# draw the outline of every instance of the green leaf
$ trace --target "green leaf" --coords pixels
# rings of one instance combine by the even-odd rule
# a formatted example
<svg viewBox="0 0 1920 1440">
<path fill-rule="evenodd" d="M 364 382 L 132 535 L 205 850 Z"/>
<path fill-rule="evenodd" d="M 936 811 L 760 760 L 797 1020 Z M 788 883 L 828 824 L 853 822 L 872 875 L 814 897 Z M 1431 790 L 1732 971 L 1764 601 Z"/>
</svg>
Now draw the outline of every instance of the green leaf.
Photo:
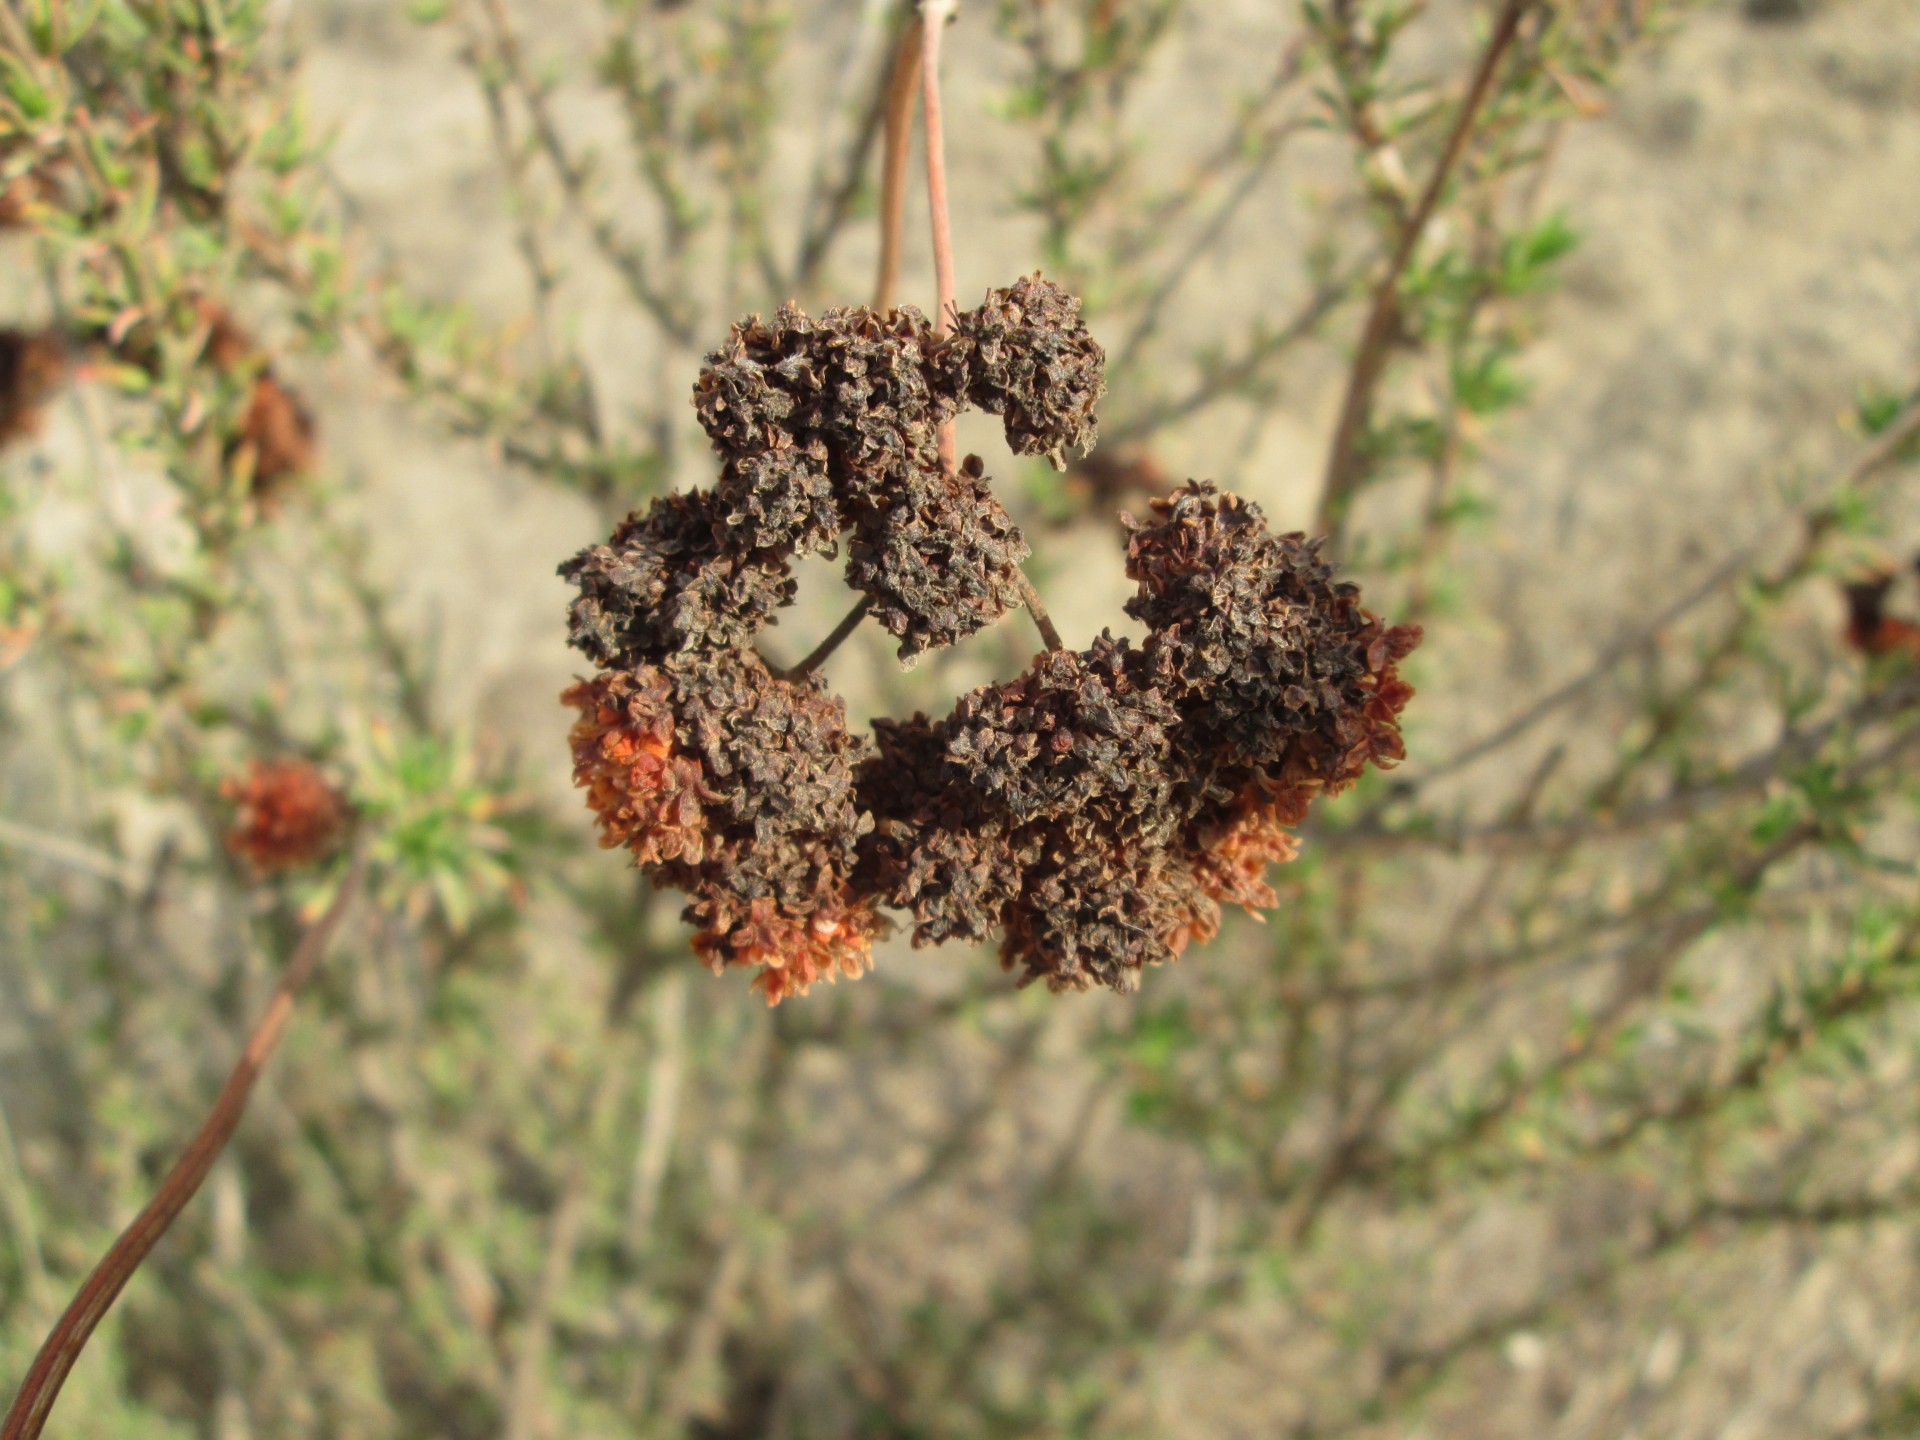
<svg viewBox="0 0 1920 1440">
<path fill-rule="evenodd" d="M 29 68 L 16 56 L 0 50 L 0 63 L 6 67 L 5 88 L 8 95 L 28 119 L 37 121 L 49 118 L 54 109 L 51 97 Z"/>
<path fill-rule="evenodd" d="M 1503 238 L 1498 274 L 1498 287 L 1506 294 L 1515 295 L 1539 290 L 1551 283 L 1550 269 L 1577 247 L 1582 237 L 1572 227 L 1563 211 L 1556 211 L 1531 228 L 1511 234 Z"/>
<path fill-rule="evenodd" d="M 1898 420 L 1907 407 L 1907 398 L 1899 392 L 1863 387 L 1857 394 L 1855 404 L 1856 421 L 1863 433 L 1870 437 L 1882 434 Z"/>
</svg>

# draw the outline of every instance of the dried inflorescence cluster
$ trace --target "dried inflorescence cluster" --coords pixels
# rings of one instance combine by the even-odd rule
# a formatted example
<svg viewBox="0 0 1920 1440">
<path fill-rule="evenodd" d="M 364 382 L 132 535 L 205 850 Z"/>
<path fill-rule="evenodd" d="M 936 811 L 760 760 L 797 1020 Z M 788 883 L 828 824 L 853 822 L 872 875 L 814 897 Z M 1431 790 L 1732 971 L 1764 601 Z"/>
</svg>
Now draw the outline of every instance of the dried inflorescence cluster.
<svg viewBox="0 0 1920 1440">
<path fill-rule="evenodd" d="M 226 838 L 227 848 L 261 875 L 272 874 L 321 861 L 333 853 L 343 839 L 351 816 L 346 801 L 315 765 L 297 756 L 267 761 L 252 761 L 245 776 L 230 777 L 221 784 L 221 795 L 235 806 L 235 821 Z"/>
<path fill-rule="evenodd" d="M 992 496 L 975 457 L 950 474 L 939 463 L 938 428 L 965 404 L 1000 414 L 1016 451 L 1053 457 L 1092 444 L 1103 357 L 1065 292 L 1036 276 L 995 292 L 939 339 L 916 311 L 837 310 L 812 320 L 793 309 L 739 326 L 702 372 L 694 400 L 723 465 L 714 490 L 664 498 L 561 568 L 578 587 L 571 639 L 601 670 L 571 689 L 575 770 L 609 846 L 625 846 L 660 883 L 687 891 L 696 947 L 712 965 L 755 964 L 771 1000 L 865 965 L 886 910 L 907 914 L 916 945 L 1002 936 L 1003 963 L 1058 989 L 1135 987 L 1140 971 L 1215 933 L 1222 905 L 1271 906 L 1266 865 L 1289 857 L 1309 802 L 1402 755 L 1397 716 L 1411 692 L 1395 669 L 1419 639 L 1416 627 L 1383 627 L 1300 535 L 1271 535 L 1256 507 L 1204 485 L 1187 485 L 1129 526 L 1128 568 L 1139 589 L 1127 610 L 1148 632 L 1138 644 L 1104 634 L 1088 650 L 1043 652 L 1025 674 L 964 695 L 945 719 L 879 720 L 870 739 L 849 733 L 843 704 L 816 677 L 776 675 L 753 647 L 754 636 L 792 596 L 791 557 L 849 538 L 848 576 L 909 659 L 981 628 L 1017 603 L 1023 540 Z"/>
<path fill-rule="evenodd" d="M 317 455 L 316 427 L 311 413 L 296 393 L 279 380 L 264 351 L 225 309 L 203 298 L 197 305 L 207 332 L 204 356 L 220 373 L 231 376 L 249 374 L 247 404 L 238 429 L 223 453 L 228 464 L 249 474 L 253 496 L 271 506 L 285 482 L 312 471 Z"/>
<path fill-rule="evenodd" d="M 1920 659 L 1920 625 L 1887 613 L 1886 598 L 1896 580 L 1890 570 L 1878 570 L 1844 585 L 1844 592 L 1848 608 L 1846 639 L 1851 648 L 1870 657 L 1897 655 L 1911 660 Z M 1920 559 L 1916 559 L 1916 568 L 1920 568 Z"/>
<path fill-rule="evenodd" d="M 0 329 L 0 448 L 34 434 L 42 409 L 63 381 L 66 371 L 65 348 L 56 333 L 49 331 L 32 332 L 13 329 Z"/>
</svg>

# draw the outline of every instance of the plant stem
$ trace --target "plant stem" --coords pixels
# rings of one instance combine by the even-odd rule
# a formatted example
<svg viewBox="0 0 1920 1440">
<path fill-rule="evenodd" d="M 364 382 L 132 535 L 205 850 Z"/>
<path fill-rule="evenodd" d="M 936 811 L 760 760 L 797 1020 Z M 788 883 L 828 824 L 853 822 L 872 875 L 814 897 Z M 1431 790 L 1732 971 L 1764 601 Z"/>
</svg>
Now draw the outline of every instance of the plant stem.
<svg viewBox="0 0 1920 1440">
<path fill-rule="evenodd" d="M 242 1118 L 254 1083 L 281 1038 L 295 1002 L 316 973 L 335 929 L 361 888 L 365 858 L 358 853 L 326 912 L 306 931 L 205 1122 L 152 1199 L 115 1242 L 84 1283 L 43 1344 L 0 1428 L 0 1440 L 38 1440 L 64 1383 L 91 1336 L 145 1258 L 202 1185 Z"/>
<path fill-rule="evenodd" d="M 924 28 L 922 59 L 923 101 L 927 180 L 937 296 L 934 330 L 936 337 L 948 336 L 956 309 L 956 288 L 944 151 L 944 141 L 939 68 L 941 34 L 957 8 L 957 0 L 923 0 L 921 11 Z M 1030 580 L 1021 571 L 1019 579 L 1023 600 L 1049 650 L 1064 650 L 1064 644 Z M 939 429 L 939 446 L 942 465 L 950 475 L 957 469 L 957 447 L 954 422 L 950 420 Z"/>
<path fill-rule="evenodd" d="M 824 639 L 803 659 L 782 673 L 782 678 L 789 680 L 801 679 L 815 671 L 853 632 L 872 606 L 871 596 L 863 596 Z"/>
<path fill-rule="evenodd" d="M 1023 571 L 1017 571 L 1023 601 L 1043 639 L 1048 650 L 1058 652 L 1065 648 L 1062 638 L 1041 601 L 1035 588 Z"/>
<path fill-rule="evenodd" d="M 884 315 L 894 309 L 901 255 L 912 114 L 922 67 L 922 48 L 925 25 L 917 14 L 906 24 L 896 55 L 886 101 L 885 138 L 881 203 L 881 245 L 875 303 L 875 310 Z"/>
<path fill-rule="evenodd" d="M 939 66 L 941 36 L 955 9 L 957 0 L 922 0 L 922 46 L 923 114 L 928 192 L 937 298 L 933 334 L 941 339 L 950 333 L 950 318 L 955 309 L 955 283 L 950 214 L 947 192 Z M 950 475 L 958 468 L 954 421 L 948 420 L 939 430 L 939 448 L 942 465 Z"/>
<path fill-rule="evenodd" d="M 1476 119 L 1491 90 L 1500 62 L 1518 34 L 1519 22 L 1537 0 L 1506 0 L 1425 190 L 1401 231 L 1386 271 L 1378 284 L 1354 360 L 1330 451 L 1315 528 L 1339 541 L 1354 495 L 1365 478 L 1358 448 L 1371 411 L 1373 396 L 1384 373 L 1399 313 L 1399 285 L 1453 173 L 1465 153 Z"/>
</svg>

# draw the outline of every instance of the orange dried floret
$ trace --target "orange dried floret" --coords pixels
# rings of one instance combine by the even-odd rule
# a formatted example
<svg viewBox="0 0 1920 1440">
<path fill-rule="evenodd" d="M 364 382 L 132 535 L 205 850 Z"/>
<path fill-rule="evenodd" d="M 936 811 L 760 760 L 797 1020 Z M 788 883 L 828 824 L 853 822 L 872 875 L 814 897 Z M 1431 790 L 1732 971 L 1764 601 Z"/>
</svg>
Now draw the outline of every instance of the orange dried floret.
<svg viewBox="0 0 1920 1440">
<path fill-rule="evenodd" d="M 730 966 L 762 966 L 752 985 L 766 995 L 769 1006 L 792 994 L 805 994 L 815 982 L 859 977 L 871 968 L 871 945 L 885 925 L 871 907 L 836 896 L 802 919 L 791 918 L 770 898 L 754 899 L 741 911 L 723 903 L 696 902 L 689 915 L 704 915 L 708 926 L 694 936 L 695 953 L 718 975 Z"/>
<path fill-rule="evenodd" d="M 702 805 L 704 793 L 698 761 L 674 749 L 674 718 L 666 679 L 650 666 L 634 673 L 614 672 L 575 684 L 561 698 L 581 712 L 572 732 L 575 784 L 583 790 L 600 826 L 602 847 L 631 849 L 641 864 L 701 859 L 706 827 Z"/>
<path fill-rule="evenodd" d="M 1305 820 L 1313 792 L 1300 787 L 1270 793 L 1254 786 L 1243 796 L 1238 809 L 1212 839 L 1201 847 L 1193 865 L 1198 886 L 1210 899 L 1222 905 L 1238 905 L 1253 913 L 1277 905 L 1279 899 L 1264 877 L 1269 864 L 1290 862 L 1298 854 L 1299 840 L 1291 831 Z"/>
<path fill-rule="evenodd" d="M 344 799 L 312 762 L 296 757 L 269 761 L 252 761 L 245 777 L 233 777 L 221 783 L 221 794 L 237 806 L 235 825 L 226 838 L 227 847 L 263 875 L 299 867 L 327 858 L 344 838 L 350 811 Z"/>
</svg>

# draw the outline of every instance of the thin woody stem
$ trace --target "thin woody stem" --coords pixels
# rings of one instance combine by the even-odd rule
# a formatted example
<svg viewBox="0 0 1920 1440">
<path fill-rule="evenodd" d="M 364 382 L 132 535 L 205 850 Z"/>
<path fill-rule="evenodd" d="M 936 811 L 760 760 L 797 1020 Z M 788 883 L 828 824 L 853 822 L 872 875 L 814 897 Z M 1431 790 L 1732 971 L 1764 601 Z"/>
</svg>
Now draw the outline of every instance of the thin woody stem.
<svg viewBox="0 0 1920 1440">
<path fill-rule="evenodd" d="M 1429 181 L 1415 208 L 1401 228 L 1396 247 L 1376 290 L 1354 359 L 1330 451 L 1316 528 L 1338 540 L 1355 494 L 1364 478 L 1359 450 L 1377 388 L 1385 370 L 1399 314 L 1399 286 L 1450 179 L 1466 151 L 1476 119 L 1491 90 L 1500 62 L 1518 34 L 1519 22 L 1537 0 L 1506 0 Z"/>
<path fill-rule="evenodd" d="M 852 634 L 872 606 L 871 596 L 863 596 L 824 639 L 804 658 L 781 674 L 783 679 L 798 680 L 812 673 Z"/>
<path fill-rule="evenodd" d="M 926 152 L 926 168 L 937 298 L 934 326 L 935 337 L 943 338 L 949 334 L 956 293 L 950 214 L 947 191 L 939 65 L 941 37 L 945 26 L 954 13 L 956 0 L 924 0 L 922 7 L 923 39 L 922 43 L 923 123 Z M 939 447 L 942 465 L 950 475 L 958 468 L 954 422 L 949 420 L 939 428 Z"/>
<path fill-rule="evenodd" d="M 927 181 L 937 296 L 934 332 L 937 337 L 948 336 L 956 309 L 956 287 L 944 150 L 944 134 L 939 65 L 941 37 L 945 26 L 955 13 L 958 0 L 922 0 L 921 13 L 924 29 L 922 44 L 923 127 L 925 136 Z M 1019 584 L 1023 601 L 1049 650 L 1058 651 L 1066 647 L 1029 578 L 1019 571 Z M 950 475 L 957 469 L 957 447 L 954 422 L 950 419 L 939 430 L 940 461 Z"/>
<path fill-rule="evenodd" d="M 956 287 L 946 175 L 939 67 L 940 41 L 945 26 L 955 13 L 958 0 L 923 0 L 919 14 L 908 24 L 897 53 L 888 96 L 881 210 L 881 253 L 875 308 L 883 314 L 892 309 L 899 268 L 908 142 L 916 78 L 921 83 L 930 222 L 937 291 L 934 332 L 937 337 L 949 335 L 955 308 Z M 871 606 L 863 597 L 806 658 L 784 672 L 784 679 L 800 679 L 816 670 L 856 628 Z M 1018 581 L 1023 602 L 1049 650 L 1060 651 L 1065 645 L 1030 580 L 1020 571 Z M 943 468 L 952 475 L 958 466 L 954 421 L 948 420 L 939 430 L 939 452 Z"/>
<path fill-rule="evenodd" d="M 881 202 L 881 245 L 875 303 L 875 310 L 884 315 L 893 309 L 900 265 L 913 108 L 921 72 L 924 22 L 917 14 L 906 25 L 896 55 L 887 96 Z"/>
<path fill-rule="evenodd" d="M 1043 639 L 1048 650 L 1058 652 L 1065 648 L 1063 640 L 1041 601 L 1035 588 L 1023 571 L 1017 571 L 1023 601 Z"/>
<path fill-rule="evenodd" d="M 903 239 L 906 187 L 913 109 L 922 67 L 924 22 L 918 14 L 909 19 L 897 49 L 886 99 L 885 134 L 880 215 L 881 224 L 880 253 L 874 308 L 882 316 L 894 309 Z M 807 657 L 783 673 L 783 678 L 797 680 L 815 671 L 854 631 L 871 606 L 871 598 L 864 596 Z"/>
<path fill-rule="evenodd" d="M 255 1081 L 281 1038 L 295 1002 L 316 973 L 335 929 L 358 893 L 364 872 L 364 856 L 358 853 L 326 912 L 306 931 L 205 1122 L 151 1200 L 115 1242 L 84 1283 L 43 1344 L 0 1429 L 0 1440 L 38 1440 L 64 1383 L 90 1337 L 146 1257 L 201 1186 L 241 1120 Z"/>
</svg>

